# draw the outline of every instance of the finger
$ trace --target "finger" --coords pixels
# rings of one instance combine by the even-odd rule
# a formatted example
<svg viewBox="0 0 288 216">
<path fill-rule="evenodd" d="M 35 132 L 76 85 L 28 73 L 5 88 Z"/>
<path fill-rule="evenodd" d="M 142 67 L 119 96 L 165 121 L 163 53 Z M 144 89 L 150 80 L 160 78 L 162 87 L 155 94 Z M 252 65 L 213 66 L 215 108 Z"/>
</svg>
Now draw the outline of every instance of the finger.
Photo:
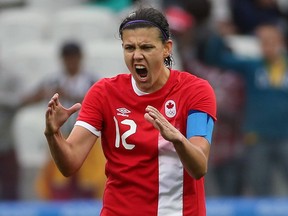
<svg viewBox="0 0 288 216">
<path fill-rule="evenodd" d="M 162 124 L 166 124 L 164 123 L 168 122 L 164 116 L 159 112 L 155 112 L 155 110 L 151 111 L 149 111 L 148 113 L 155 121 L 156 119 Z"/>
<path fill-rule="evenodd" d="M 60 105 L 59 104 L 59 94 L 57 93 L 55 93 L 52 98 L 52 99 L 55 103 L 56 106 Z"/>
<path fill-rule="evenodd" d="M 79 103 L 77 103 L 75 104 L 68 109 L 69 114 L 71 115 L 76 112 L 81 108 L 81 104 Z"/>
<path fill-rule="evenodd" d="M 51 97 L 51 99 L 48 103 L 48 108 L 51 108 L 51 113 L 53 109 L 54 111 L 55 106 L 55 103 L 52 99 Z"/>
<path fill-rule="evenodd" d="M 152 117 L 147 113 L 145 113 L 144 116 L 145 119 L 154 126 L 154 129 L 155 127 L 158 131 L 159 129 L 157 125 L 156 123 L 155 125 L 155 121 L 153 117 Z"/>
<path fill-rule="evenodd" d="M 46 119 L 48 119 L 50 117 L 52 109 L 50 108 L 52 107 L 48 107 L 45 114 Z"/>
<path fill-rule="evenodd" d="M 165 121 L 166 119 L 161 113 L 159 110 L 152 106 L 148 105 L 146 109 L 147 109 L 147 112 L 149 112 L 153 113 L 153 117 L 156 118 L 157 118 L 161 119 Z"/>
<path fill-rule="evenodd" d="M 55 101 L 57 97 L 57 96 L 55 93 L 51 98 L 49 102 L 48 103 L 48 107 L 52 107 L 50 108 L 54 109 L 56 104 L 55 105 L 56 102 Z"/>
<path fill-rule="evenodd" d="M 157 109 L 155 109 L 155 108 L 151 106 L 147 106 L 146 111 L 148 113 L 150 113 L 148 114 L 154 118 L 157 118 Z"/>
<path fill-rule="evenodd" d="M 156 120 L 154 122 L 156 126 L 160 131 L 164 131 L 166 127 L 164 126 L 162 122 L 158 119 L 154 119 Z"/>
<path fill-rule="evenodd" d="M 153 119 L 149 113 L 145 113 L 144 116 L 145 119 L 152 124 L 154 123 L 154 117 Z"/>
<path fill-rule="evenodd" d="M 159 112 L 155 107 L 148 105 L 146 108 L 146 112 L 152 112 L 159 113 Z"/>
</svg>

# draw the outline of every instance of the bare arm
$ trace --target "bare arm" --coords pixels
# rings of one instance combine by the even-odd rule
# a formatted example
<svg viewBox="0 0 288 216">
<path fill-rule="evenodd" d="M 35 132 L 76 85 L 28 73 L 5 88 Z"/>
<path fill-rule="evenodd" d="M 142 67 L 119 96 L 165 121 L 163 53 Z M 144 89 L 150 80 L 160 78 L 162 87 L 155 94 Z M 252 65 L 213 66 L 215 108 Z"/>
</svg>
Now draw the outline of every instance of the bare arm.
<svg viewBox="0 0 288 216">
<path fill-rule="evenodd" d="M 167 121 L 161 113 L 155 108 L 149 105 L 146 109 L 145 119 L 154 125 L 154 127 L 158 129 L 163 137 L 164 138 L 169 141 L 172 142 L 181 161 L 187 172 L 194 178 L 199 179 L 205 175 L 207 171 L 208 165 L 208 159 L 210 150 L 210 146 L 207 140 L 203 137 L 193 137 L 188 140 L 183 134 Z"/>
<path fill-rule="evenodd" d="M 63 137 L 59 129 L 72 114 L 80 109 L 81 105 L 78 103 L 67 109 L 63 107 L 59 101 L 59 95 L 55 94 L 51 99 L 48 105 L 46 113 L 46 124 L 45 135 L 48 142 L 51 154 L 54 159 L 56 164 L 61 172 L 65 176 L 69 176 L 76 172 L 80 168 L 97 139 L 98 138 L 86 129 L 79 126 L 75 126 L 67 139 Z"/>
</svg>

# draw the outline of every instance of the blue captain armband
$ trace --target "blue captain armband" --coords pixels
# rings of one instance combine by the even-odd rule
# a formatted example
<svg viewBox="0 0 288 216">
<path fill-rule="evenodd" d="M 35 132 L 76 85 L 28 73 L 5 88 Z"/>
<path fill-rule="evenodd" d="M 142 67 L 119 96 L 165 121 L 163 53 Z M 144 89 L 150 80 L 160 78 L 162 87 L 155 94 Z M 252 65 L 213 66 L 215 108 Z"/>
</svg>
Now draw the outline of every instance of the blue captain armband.
<svg viewBox="0 0 288 216">
<path fill-rule="evenodd" d="M 200 136 L 206 138 L 211 145 L 212 136 L 214 125 L 214 121 L 211 116 L 206 113 L 199 111 L 191 110 L 193 111 L 189 111 L 188 115 L 187 124 L 187 129 L 186 134 L 188 139 L 194 136 Z"/>
</svg>

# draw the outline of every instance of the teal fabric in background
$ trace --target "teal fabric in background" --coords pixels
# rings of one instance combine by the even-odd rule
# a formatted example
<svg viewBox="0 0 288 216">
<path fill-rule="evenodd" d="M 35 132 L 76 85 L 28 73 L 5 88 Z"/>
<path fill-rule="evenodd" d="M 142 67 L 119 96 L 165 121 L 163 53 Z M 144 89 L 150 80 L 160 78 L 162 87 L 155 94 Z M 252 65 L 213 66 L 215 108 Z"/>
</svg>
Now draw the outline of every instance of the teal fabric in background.
<svg viewBox="0 0 288 216">
<path fill-rule="evenodd" d="M 231 52 L 228 48 L 224 40 L 219 36 L 216 35 L 211 37 L 207 44 L 206 56 L 206 62 L 210 65 L 233 70 L 241 74 L 246 82 L 246 94 L 247 96 L 246 101 L 244 125 L 244 131 L 247 133 L 252 133 L 265 139 L 277 139 L 282 140 L 288 139 L 288 127 L 287 125 L 288 119 L 288 57 L 286 53 L 282 53 L 287 62 L 286 75 L 282 86 L 276 87 L 271 86 L 268 81 L 267 62 L 261 57 L 252 59 L 240 57 Z"/>
<path fill-rule="evenodd" d="M 101 6 L 109 8 L 113 10 L 114 11 L 118 12 L 130 6 L 131 6 L 132 2 L 131 0 L 90 0 L 88 4 L 90 5 Z"/>
</svg>

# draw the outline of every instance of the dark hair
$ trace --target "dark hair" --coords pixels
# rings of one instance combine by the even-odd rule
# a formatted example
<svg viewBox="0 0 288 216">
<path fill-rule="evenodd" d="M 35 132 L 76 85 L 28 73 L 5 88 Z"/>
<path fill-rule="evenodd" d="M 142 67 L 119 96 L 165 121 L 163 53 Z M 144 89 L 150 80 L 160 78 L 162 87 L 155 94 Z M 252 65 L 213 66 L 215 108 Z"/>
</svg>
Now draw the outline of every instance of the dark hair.
<svg viewBox="0 0 288 216">
<path fill-rule="evenodd" d="M 60 51 L 60 55 L 63 57 L 73 55 L 80 55 L 81 57 L 82 53 L 81 47 L 79 43 L 72 41 L 68 41 L 70 42 L 65 42 L 61 47 Z"/>
<path fill-rule="evenodd" d="M 119 35 L 122 40 L 123 32 L 123 30 L 128 29 L 145 28 L 156 27 L 162 33 L 159 36 L 162 42 L 163 43 L 164 43 L 170 39 L 171 35 L 168 22 L 165 16 L 159 11 L 153 8 L 139 8 L 139 9 L 131 13 L 124 19 L 120 25 L 119 30 Z M 173 60 L 171 55 L 170 55 L 164 59 L 164 63 L 167 67 L 171 68 Z"/>
</svg>

